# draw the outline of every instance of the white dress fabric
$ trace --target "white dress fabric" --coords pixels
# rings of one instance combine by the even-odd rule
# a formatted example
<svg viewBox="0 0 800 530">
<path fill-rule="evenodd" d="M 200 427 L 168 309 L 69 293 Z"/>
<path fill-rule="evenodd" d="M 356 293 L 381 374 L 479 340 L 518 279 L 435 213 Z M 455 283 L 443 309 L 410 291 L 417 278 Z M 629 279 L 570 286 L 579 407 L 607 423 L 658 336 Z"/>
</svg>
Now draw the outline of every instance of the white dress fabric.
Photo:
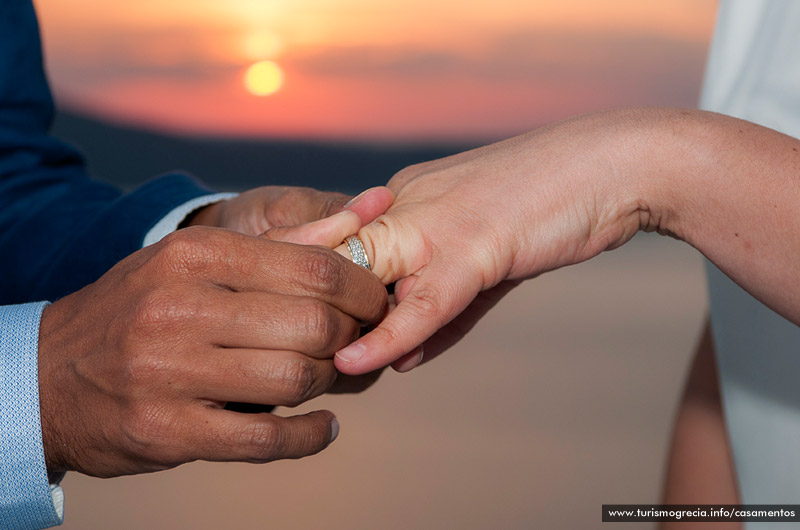
<svg viewBox="0 0 800 530">
<path fill-rule="evenodd" d="M 800 498 L 800 328 L 772 311 L 749 295 L 708 262 L 707 266 L 712 320 L 724 407 L 743 504 L 799 504 Z M 736 0 L 721 2 L 702 94 L 701 108 L 741 118 L 800 138 L 800 2 L 792 0 Z M 792 524 L 748 523 L 746 529 L 789 528 Z M 785 219 L 800 229 L 800 208 L 799 204 L 794 217 Z"/>
</svg>

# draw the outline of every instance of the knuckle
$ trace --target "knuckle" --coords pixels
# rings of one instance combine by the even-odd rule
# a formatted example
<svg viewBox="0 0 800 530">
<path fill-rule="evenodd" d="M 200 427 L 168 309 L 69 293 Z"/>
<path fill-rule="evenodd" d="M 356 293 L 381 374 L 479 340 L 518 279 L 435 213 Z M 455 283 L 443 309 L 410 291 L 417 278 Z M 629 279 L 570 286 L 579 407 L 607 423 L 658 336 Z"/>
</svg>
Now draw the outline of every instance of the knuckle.
<svg viewBox="0 0 800 530">
<path fill-rule="evenodd" d="M 200 239 L 197 235 L 198 229 L 187 229 L 176 231 L 164 237 L 159 244 L 161 253 L 165 255 L 165 257 L 180 260 L 186 255 L 192 254 L 194 250 L 200 243 Z"/>
<path fill-rule="evenodd" d="M 362 291 L 364 294 L 362 298 L 365 315 L 363 318 L 366 322 L 373 323 L 379 321 L 384 315 L 386 311 L 388 300 L 388 292 L 381 282 L 375 278 L 375 285 L 374 289 L 363 289 Z"/>
<path fill-rule="evenodd" d="M 279 397 L 279 402 L 275 404 L 292 407 L 297 406 L 320 394 L 331 376 L 321 369 L 322 362 L 300 354 L 297 358 L 285 361 L 273 369 L 269 376 L 273 386 Z M 327 361 L 332 366 L 332 362 Z"/>
<path fill-rule="evenodd" d="M 273 226 L 260 234 L 258 237 L 261 239 L 272 241 L 282 241 L 285 235 L 286 231 L 284 227 L 280 226 Z"/>
<path fill-rule="evenodd" d="M 282 198 L 290 206 L 297 207 L 299 204 L 308 200 L 310 196 L 314 194 L 316 190 L 308 187 L 302 187 L 290 186 L 286 187 Z"/>
<path fill-rule="evenodd" d="M 401 302 L 406 305 L 406 309 L 412 311 L 416 318 L 425 319 L 437 318 L 441 312 L 443 303 L 441 292 L 431 286 L 421 286 L 414 290 Z"/>
<path fill-rule="evenodd" d="M 313 376 L 307 384 L 306 388 L 303 389 L 303 402 L 307 401 L 328 391 L 336 382 L 338 374 L 334 366 L 333 361 L 316 361 L 313 370 Z"/>
<path fill-rule="evenodd" d="M 206 265 L 214 257 L 213 241 L 215 237 L 215 231 L 205 227 L 189 227 L 172 233 L 165 237 L 159 244 L 159 250 L 160 264 L 169 271 L 178 272 L 196 271 Z"/>
<path fill-rule="evenodd" d="M 313 360 L 309 358 L 301 358 L 286 364 L 283 374 L 283 382 L 286 396 L 287 404 L 291 406 L 297 406 L 307 401 L 314 396 L 317 385 L 318 378 L 317 369 L 317 363 Z"/>
<path fill-rule="evenodd" d="M 273 202 L 272 206 L 269 211 L 271 224 L 278 226 L 289 226 L 297 224 L 300 221 L 305 220 L 305 216 L 310 196 L 313 190 L 306 187 L 290 187 L 281 188 L 279 198 Z M 297 219 L 299 213 L 302 219 Z"/>
<path fill-rule="evenodd" d="M 336 295 L 342 291 L 344 279 L 344 271 L 341 262 L 337 259 L 338 255 L 329 250 L 313 248 L 308 248 L 298 256 L 296 277 L 303 286 L 317 293 L 328 295 Z"/>
<path fill-rule="evenodd" d="M 171 439 L 171 432 L 172 418 L 168 407 L 163 404 L 155 402 L 151 402 L 139 406 L 133 409 L 130 414 L 123 416 L 121 426 L 128 446 L 134 453 L 150 460 L 173 460 L 167 448 L 163 446 L 163 441 Z"/>
<path fill-rule="evenodd" d="M 148 385 L 159 379 L 168 369 L 168 362 L 167 358 L 159 353 L 151 351 L 140 351 L 126 358 L 125 371 L 127 385 L 130 389 Z"/>
<path fill-rule="evenodd" d="M 329 305 L 325 303 L 311 298 L 306 307 L 301 312 L 301 326 L 307 351 L 303 353 L 313 353 L 324 352 L 329 350 L 334 340 L 334 335 L 337 329 L 335 310 Z"/>
<path fill-rule="evenodd" d="M 396 183 L 402 186 L 404 184 L 409 180 L 419 175 L 423 170 L 425 163 L 418 163 L 407 166 L 396 173 L 392 177 L 391 181 Z"/>
<path fill-rule="evenodd" d="M 166 291 L 157 290 L 147 292 L 136 305 L 133 314 L 133 322 L 136 327 L 144 328 L 148 328 L 162 324 L 170 313 L 174 302 Z"/>
<path fill-rule="evenodd" d="M 141 328 L 159 327 L 178 322 L 186 322 L 200 317 L 203 313 L 203 305 L 194 295 L 178 293 L 171 289 L 155 289 L 146 293 L 135 306 L 133 323 Z"/>
<path fill-rule="evenodd" d="M 329 216 L 331 212 L 344 206 L 346 204 L 350 197 L 344 194 L 336 192 L 321 192 L 323 200 L 321 202 L 322 209 L 320 212 L 320 217 Z"/>
</svg>

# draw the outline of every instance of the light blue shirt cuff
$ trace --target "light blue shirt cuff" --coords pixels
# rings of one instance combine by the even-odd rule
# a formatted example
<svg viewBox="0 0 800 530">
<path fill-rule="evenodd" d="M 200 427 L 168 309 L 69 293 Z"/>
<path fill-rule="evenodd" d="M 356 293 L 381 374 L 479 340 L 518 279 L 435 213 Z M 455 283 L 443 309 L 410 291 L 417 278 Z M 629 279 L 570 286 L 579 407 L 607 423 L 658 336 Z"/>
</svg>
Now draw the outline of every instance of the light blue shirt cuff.
<svg viewBox="0 0 800 530">
<path fill-rule="evenodd" d="M 144 237 L 142 246 L 145 247 L 158 242 L 167 235 L 177 230 L 178 227 L 191 212 L 205 206 L 235 197 L 239 194 L 233 193 L 217 193 L 203 196 L 190 200 L 180 205 L 172 210 L 152 227 Z"/>
<path fill-rule="evenodd" d="M 47 302 L 10 306 L 0 306 L 0 528 L 7 530 L 31 530 L 60 525 L 63 520 L 63 494 L 59 485 L 49 485 L 45 462 L 42 437 L 38 384 L 38 343 L 41 314 Z"/>
</svg>

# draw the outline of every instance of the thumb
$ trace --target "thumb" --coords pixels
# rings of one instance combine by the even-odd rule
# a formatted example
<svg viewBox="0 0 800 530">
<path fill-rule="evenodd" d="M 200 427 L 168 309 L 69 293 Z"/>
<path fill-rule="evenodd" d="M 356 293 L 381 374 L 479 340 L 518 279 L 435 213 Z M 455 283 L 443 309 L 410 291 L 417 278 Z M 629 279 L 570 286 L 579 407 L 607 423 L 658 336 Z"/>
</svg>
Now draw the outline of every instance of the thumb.
<svg viewBox="0 0 800 530">
<path fill-rule="evenodd" d="M 480 290 L 480 284 L 471 281 L 464 271 L 442 264 L 427 267 L 397 306 L 376 328 L 350 345 L 336 353 L 335 365 L 340 372 L 351 375 L 363 374 L 391 364 L 416 349 L 464 310 Z"/>
<path fill-rule="evenodd" d="M 364 224 L 374 221 L 377 217 L 385 212 L 392 204 L 395 197 L 393 192 L 389 188 L 382 186 L 378 186 L 366 190 L 362 193 L 346 202 L 337 198 L 328 203 L 327 216 L 343 210 L 349 210 L 358 214 Z"/>
<path fill-rule="evenodd" d="M 274 227 L 262 233 L 259 237 L 274 241 L 279 241 L 307 245 L 317 245 L 332 248 L 340 244 L 344 238 L 356 232 L 361 226 L 361 219 L 357 213 L 346 210 L 331 216 L 315 221 L 291 227 Z"/>
</svg>

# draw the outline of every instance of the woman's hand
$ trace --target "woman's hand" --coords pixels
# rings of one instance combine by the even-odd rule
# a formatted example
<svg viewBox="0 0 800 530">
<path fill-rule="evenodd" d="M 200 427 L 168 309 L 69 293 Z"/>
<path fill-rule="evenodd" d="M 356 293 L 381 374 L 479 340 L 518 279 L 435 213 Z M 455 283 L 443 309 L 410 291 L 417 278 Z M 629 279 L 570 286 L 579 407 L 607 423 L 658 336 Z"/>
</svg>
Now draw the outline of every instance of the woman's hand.
<svg viewBox="0 0 800 530">
<path fill-rule="evenodd" d="M 626 185 L 626 176 L 616 170 L 622 166 L 608 151 L 614 131 L 624 131 L 624 124 L 613 122 L 603 115 L 576 119 L 487 147 L 404 169 L 387 184 L 398 196 L 389 211 L 359 232 L 374 271 L 387 284 L 395 281 L 398 306 L 375 330 L 337 354 L 337 368 L 344 373 L 361 373 L 402 359 L 395 367 L 407 370 L 423 357 L 417 347 L 451 322 L 426 346 L 425 359 L 448 348 L 514 285 L 503 280 L 516 281 L 569 264 L 580 262 L 624 243 L 641 227 L 643 206 Z M 452 321 L 469 307 L 480 293 L 485 293 L 462 318 Z M 348 256 L 346 247 L 338 250 Z"/>
<path fill-rule="evenodd" d="M 227 402 L 296 406 L 330 389 L 337 377 L 331 358 L 334 352 L 358 336 L 361 322 L 374 322 L 384 314 L 387 293 L 375 277 L 327 249 L 275 241 L 217 229 L 197 227 L 177 232 L 121 261 L 96 282 L 46 307 L 40 325 L 38 367 L 43 443 L 49 472 L 55 474 L 69 470 L 105 477 L 157 471 L 195 460 L 265 462 L 282 458 L 297 458 L 320 451 L 335 438 L 339 427 L 332 414 L 326 411 L 284 418 L 268 414 L 244 415 L 223 408 Z M 322 232 L 340 237 L 361 225 L 357 214 L 344 212 L 325 220 Z M 348 230 L 336 235 L 334 224 Z"/>
<path fill-rule="evenodd" d="M 398 195 L 392 209 L 359 232 L 374 271 L 384 283 L 396 282 L 398 306 L 374 331 L 337 353 L 336 366 L 343 373 L 359 374 L 402 359 L 395 367 L 407 369 L 422 358 L 417 348 L 470 306 L 477 296 L 507 280 L 522 280 L 562 266 L 577 263 L 625 243 L 640 229 L 672 235 L 693 245 L 736 282 L 773 310 L 800 326 L 800 270 L 797 266 L 800 232 L 796 229 L 800 202 L 797 177 L 800 166 L 800 141 L 767 128 L 715 113 L 674 109 L 624 109 L 575 118 L 507 141 L 401 171 L 388 185 Z M 437 334 L 436 344 L 444 344 Z"/>
</svg>

